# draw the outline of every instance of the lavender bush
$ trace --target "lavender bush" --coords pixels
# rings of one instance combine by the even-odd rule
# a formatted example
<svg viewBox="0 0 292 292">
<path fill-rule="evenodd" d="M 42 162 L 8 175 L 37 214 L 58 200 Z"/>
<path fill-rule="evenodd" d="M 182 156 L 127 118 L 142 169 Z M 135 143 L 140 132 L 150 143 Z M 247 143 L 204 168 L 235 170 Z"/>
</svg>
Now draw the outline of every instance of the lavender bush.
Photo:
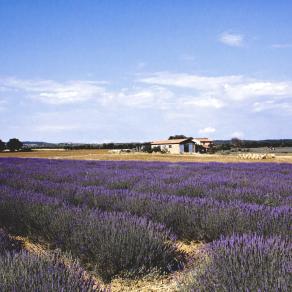
<svg viewBox="0 0 292 292">
<path fill-rule="evenodd" d="M 77 262 L 65 263 L 58 254 L 47 256 L 39 256 L 32 254 L 23 251 L 19 253 L 9 253 L 0 256 L 0 291 L 14 292 L 21 291 L 26 292 L 37 291 L 56 292 L 60 291 L 69 292 L 73 292 L 77 291 L 82 292 L 98 292 L 107 291 L 102 289 L 94 282 L 92 278 L 86 275 Z"/>
<path fill-rule="evenodd" d="M 0 256 L 5 254 L 9 252 L 18 252 L 20 251 L 22 247 L 21 243 L 16 240 L 12 239 L 4 230 L 0 228 Z"/>
<path fill-rule="evenodd" d="M 288 164 L 258 163 L 225 163 L 200 163 L 126 162 L 113 162 L 64 161 L 33 159 L 11 159 L 1 159 L 0 182 L 13 184 L 22 186 L 18 179 L 37 185 L 41 181 L 47 181 L 55 185 L 56 190 L 62 189 L 62 185 L 71 186 L 71 190 L 81 186 L 102 186 L 107 189 L 116 190 L 124 189 L 140 193 L 154 193 L 181 196 L 212 198 L 219 201 L 229 202 L 237 200 L 246 203 L 269 205 L 269 206 L 292 205 L 292 185 L 291 181 L 292 175 L 292 166 Z"/>
<path fill-rule="evenodd" d="M 0 188 L 0 220 L 14 232 L 21 232 L 25 235 L 37 235 L 45 238 L 64 250 L 69 251 L 75 256 L 80 258 L 83 262 L 89 264 L 106 281 L 118 274 L 125 273 L 134 275 L 147 272 L 154 268 L 164 272 L 179 268 L 183 259 L 181 255 L 177 252 L 174 243 L 175 238 L 163 225 L 154 223 L 144 218 L 138 217 L 125 213 L 111 213 L 72 207 L 64 205 L 56 199 L 29 192 L 17 192 L 10 188 Z"/>
<path fill-rule="evenodd" d="M 35 159 L 10 159 L 0 159 L 0 224 L 18 233 L 45 238 L 56 246 L 80 258 L 88 267 L 94 269 L 106 281 L 118 274 L 127 274 L 138 275 L 154 268 L 166 272 L 177 269 L 185 258 L 176 251 L 174 234 L 183 240 L 203 240 L 210 243 L 206 252 L 208 256 L 200 271 L 196 270 L 192 279 L 186 287 L 191 290 L 212 291 L 286 291 L 290 284 L 287 280 L 291 271 L 288 252 L 291 253 L 292 185 L 292 164 L 256 163 L 176 163 L 152 162 L 74 161 Z M 230 273 L 219 264 L 231 267 Z M 228 238 L 213 242 L 223 236 Z M 225 275 L 231 275 L 230 279 Z"/>
<path fill-rule="evenodd" d="M 292 207 L 289 207 L 292 189 L 292 174 L 291 165 L 259 164 L 224 164 L 214 163 L 202 164 L 184 163 L 180 164 L 162 163 L 62 161 L 6 159 L 2 164 L 2 172 L 0 172 L 0 182 L 4 185 L 8 185 L 18 190 L 41 193 L 72 205 L 99 208 L 106 211 L 114 211 L 127 212 L 140 216 L 147 217 L 151 220 L 162 223 L 172 230 L 180 239 L 209 241 L 217 239 L 222 235 L 250 233 L 256 233 L 266 236 L 273 234 L 284 236 L 292 236 L 290 225 L 292 214 Z"/>
<path fill-rule="evenodd" d="M 291 291 L 292 287 L 292 243 L 277 237 L 264 238 L 256 235 L 249 235 L 235 236 L 235 235 L 227 238 L 223 238 L 208 245 L 206 249 L 206 259 L 200 267 L 196 267 L 189 277 L 185 284 L 181 287 L 182 291 L 273 291 Z"/>
</svg>

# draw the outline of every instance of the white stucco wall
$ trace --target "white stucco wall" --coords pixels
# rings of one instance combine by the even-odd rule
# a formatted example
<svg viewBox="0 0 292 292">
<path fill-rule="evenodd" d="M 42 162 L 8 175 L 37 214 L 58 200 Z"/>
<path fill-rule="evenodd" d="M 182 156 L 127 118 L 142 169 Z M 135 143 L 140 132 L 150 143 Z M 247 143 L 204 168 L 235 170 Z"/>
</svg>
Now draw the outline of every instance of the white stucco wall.
<svg viewBox="0 0 292 292">
<path fill-rule="evenodd" d="M 151 147 L 152 149 L 158 146 L 160 146 L 161 150 L 165 149 L 167 151 L 173 154 L 180 154 L 178 153 L 183 152 L 183 145 L 175 144 L 164 144 L 162 145 L 151 145 Z M 181 145 L 182 147 L 182 148 L 180 147 Z"/>
<path fill-rule="evenodd" d="M 187 152 L 184 151 L 184 144 L 171 144 L 155 145 L 151 145 L 151 147 L 152 149 L 158 146 L 160 146 L 161 150 L 165 149 L 167 151 L 170 153 L 174 154 L 187 153 L 189 152 L 190 153 L 194 152 L 195 150 L 193 143 L 188 143 L 188 147 L 189 151 Z"/>
</svg>

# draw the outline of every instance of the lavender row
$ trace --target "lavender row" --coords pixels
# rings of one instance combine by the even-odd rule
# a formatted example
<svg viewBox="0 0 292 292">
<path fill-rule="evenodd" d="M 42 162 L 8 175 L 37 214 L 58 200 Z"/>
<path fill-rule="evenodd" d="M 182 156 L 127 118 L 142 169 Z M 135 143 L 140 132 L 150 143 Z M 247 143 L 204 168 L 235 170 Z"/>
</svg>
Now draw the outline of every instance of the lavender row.
<svg viewBox="0 0 292 292">
<path fill-rule="evenodd" d="M 291 236 L 291 228 L 292 208 L 283 206 L 273 207 L 242 203 L 238 201 L 222 202 L 209 198 L 195 198 L 166 194 L 141 193 L 137 191 L 125 189 L 110 189 L 104 186 L 80 186 L 77 176 L 75 182 L 55 182 L 61 175 L 52 172 L 63 168 L 63 178 L 66 179 L 67 166 L 77 165 L 81 167 L 73 171 L 70 168 L 70 181 L 76 172 L 80 174 L 84 165 L 88 167 L 87 173 L 91 173 L 93 165 L 96 174 L 96 167 L 104 176 L 103 167 L 107 176 L 109 170 L 117 173 L 132 167 L 132 164 L 127 163 L 97 162 L 86 163 L 82 161 L 78 162 L 57 161 L 29 160 L 33 165 L 28 164 L 27 175 L 10 173 L 9 170 L 17 172 L 23 172 L 23 164 L 27 165 L 26 160 L 14 160 L 6 162 L 4 168 L 7 172 L 2 172 L 2 181 L 19 189 L 24 189 L 43 193 L 74 205 L 85 205 L 93 208 L 97 207 L 104 210 L 119 211 L 126 211 L 141 216 L 145 216 L 166 225 L 182 239 L 213 240 L 218 238 L 222 235 L 230 235 L 234 233 L 256 233 L 266 236 L 272 234 L 284 236 Z M 153 164 L 141 163 L 144 171 L 155 168 L 160 164 Z M 161 164 L 165 169 L 177 167 L 177 165 Z M 285 175 L 289 167 L 285 164 L 281 170 Z M 241 171 L 254 167 L 244 164 Z M 38 179 L 30 180 L 30 176 L 38 175 Z M 138 173 L 140 164 L 133 163 L 137 168 Z M 204 172 L 207 166 L 203 164 L 202 171 Z M 45 169 L 40 169 L 35 165 L 41 165 Z M 197 170 L 197 164 L 191 165 Z M 189 164 L 184 168 L 190 168 Z"/>
<path fill-rule="evenodd" d="M 139 193 L 156 193 L 169 195 L 210 198 L 227 202 L 238 200 L 247 203 L 263 204 L 271 206 L 292 205 L 292 166 L 288 164 L 264 164 L 260 163 L 244 164 L 231 163 L 227 164 L 217 163 L 179 163 L 119 162 L 98 162 L 76 161 L 57 161 L 33 159 L 22 160 L 16 159 L 2 159 L 0 163 L 2 170 L 0 174 L 0 181 L 4 182 L 11 178 L 33 181 L 37 184 L 42 180 L 58 184 L 69 184 L 81 186 L 101 186 L 107 189 L 124 189 Z"/>
<path fill-rule="evenodd" d="M 71 192 L 71 194 L 78 192 L 82 192 L 83 187 L 101 188 L 114 191 L 125 190 L 134 193 L 154 194 L 152 193 L 174 196 L 178 196 L 194 198 L 207 198 L 227 203 L 229 202 L 240 201 L 243 203 L 250 203 L 274 207 L 281 206 L 292 206 L 292 190 L 285 190 L 285 195 L 281 194 L 281 191 L 272 191 L 268 187 L 260 192 L 255 188 L 251 186 L 239 187 L 234 186 L 230 189 L 226 188 L 223 184 L 215 188 L 203 189 L 202 187 L 198 187 L 199 182 L 193 183 L 182 183 L 175 186 L 173 184 L 166 187 L 158 186 L 155 181 L 149 182 L 139 181 L 140 186 L 135 188 L 126 188 L 127 181 L 118 181 L 115 177 L 111 183 L 107 183 L 94 185 L 97 179 L 84 181 L 66 182 L 56 182 L 50 178 L 42 177 L 42 179 L 36 178 L 32 178 L 27 174 L 14 174 L 1 172 L 0 175 L 0 183 L 23 189 L 31 189 L 39 191 L 40 190 L 48 194 L 57 192 L 61 195 Z M 144 187 L 140 187 L 143 183 Z"/>
<path fill-rule="evenodd" d="M 171 229 L 180 239 L 193 240 L 200 240 L 211 241 L 217 239 L 222 235 L 226 236 L 235 233 L 241 234 L 248 233 L 256 233 L 264 236 L 268 236 L 272 234 L 284 237 L 292 236 L 291 224 L 292 218 L 292 208 L 283 206 L 279 207 L 270 207 L 251 204 L 246 204 L 239 202 L 225 203 L 210 199 L 193 199 L 186 197 L 155 195 L 131 193 L 126 191 L 114 192 L 106 190 L 92 190 L 92 188 L 84 189 L 81 196 L 79 192 L 72 196 L 68 197 L 68 201 L 72 203 L 82 203 L 93 208 L 97 207 L 104 210 L 126 211 L 139 216 L 147 216 L 152 220 L 162 223 Z"/>
<path fill-rule="evenodd" d="M 174 243 L 175 238 L 162 224 L 155 224 L 146 219 L 138 217 L 125 213 L 116 213 L 102 212 L 98 210 L 88 210 L 84 208 L 74 208 L 65 204 L 56 198 L 52 198 L 39 194 L 23 191 L 17 191 L 8 187 L 0 187 L 0 222 L 15 232 L 21 232 L 25 235 L 40 236 L 66 251 L 71 252 L 75 257 L 79 257 L 83 263 L 94 269 L 96 273 L 106 281 L 119 274 L 136 275 L 140 273 L 145 273 L 154 268 L 162 272 L 167 272 L 180 266 L 183 258 L 176 250 Z"/>
<path fill-rule="evenodd" d="M 21 251 L 22 246 L 21 243 L 15 240 L 8 235 L 4 230 L 0 228 L 0 256 L 4 255 L 9 252 L 17 252 Z"/>
<path fill-rule="evenodd" d="M 110 211 L 128 212 L 140 216 L 146 216 L 150 219 L 164 224 L 182 239 L 193 240 L 203 240 L 210 241 L 218 238 L 222 235 L 230 235 L 234 233 L 242 234 L 245 233 L 257 233 L 266 236 L 272 235 L 292 236 L 290 227 L 292 216 L 292 208 L 283 206 L 277 207 L 271 207 L 262 205 L 248 204 L 236 201 L 227 203 L 218 201 L 208 198 L 193 198 L 154 194 L 146 194 L 125 190 L 111 190 L 101 187 L 90 186 L 88 187 L 79 187 L 75 185 L 65 183 L 62 185 L 45 181 L 42 183 L 37 183 L 29 181 L 25 184 L 21 179 L 12 184 L 20 189 L 27 189 L 36 192 L 40 192 L 52 197 L 76 206 L 80 205 Z"/>
<path fill-rule="evenodd" d="M 223 238 L 208 245 L 205 249 L 205 258 L 200 265 L 197 265 L 185 281 L 181 288 L 182 291 L 268 291 L 281 291 L 286 292 L 291 291 L 292 287 L 291 266 L 292 268 L 292 243 L 277 237 L 264 238 L 256 235 L 251 235 L 235 236 L 235 235 L 228 238 Z"/>
<path fill-rule="evenodd" d="M 67 254 L 66 263 L 60 253 L 54 252 L 40 255 L 32 254 L 22 249 L 21 243 L 10 236 L 2 229 L 0 229 L 0 291 L 28 291 L 48 291 L 48 292 L 62 291 L 97 292 L 106 292 L 107 290 L 100 287 L 90 276 L 85 274 L 85 272 L 76 260 L 72 260 Z"/>
</svg>

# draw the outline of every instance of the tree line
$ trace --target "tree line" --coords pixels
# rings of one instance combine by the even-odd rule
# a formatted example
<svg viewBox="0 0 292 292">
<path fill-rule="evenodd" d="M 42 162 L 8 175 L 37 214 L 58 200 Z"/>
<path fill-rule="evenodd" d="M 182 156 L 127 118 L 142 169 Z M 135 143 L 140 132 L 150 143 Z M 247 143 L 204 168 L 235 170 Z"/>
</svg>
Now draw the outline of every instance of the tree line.
<svg viewBox="0 0 292 292">
<path fill-rule="evenodd" d="M 104 143 L 100 144 L 79 144 L 81 145 L 67 144 L 61 146 L 65 149 L 71 150 L 86 149 L 137 149 L 144 145 L 146 143 Z"/>
<path fill-rule="evenodd" d="M 6 143 L 1 140 L 0 141 L 0 151 L 3 151 L 7 149 L 10 151 L 18 151 L 22 149 L 23 145 L 23 144 L 20 140 L 16 138 L 12 138 Z"/>
<path fill-rule="evenodd" d="M 278 139 L 256 140 L 243 140 L 235 137 L 230 140 L 215 140 L 215 151 L 228 150 L 235 149 L 239 150 L 243 149 L 256 148 L 264 148 L 262 147 L 268 148 L 273 150 L 273 149 L 281 147 L 292 147 L 292 139 Z"/>
</svg>

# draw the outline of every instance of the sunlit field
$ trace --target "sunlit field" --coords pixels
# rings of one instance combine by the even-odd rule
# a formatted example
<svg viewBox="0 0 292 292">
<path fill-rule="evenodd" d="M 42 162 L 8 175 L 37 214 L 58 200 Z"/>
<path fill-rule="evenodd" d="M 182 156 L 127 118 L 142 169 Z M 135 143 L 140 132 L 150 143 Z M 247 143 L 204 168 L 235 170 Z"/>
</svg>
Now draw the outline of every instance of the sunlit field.
<svg viewBox="0 0 292 292">
<path fill-rule="evenodd" d="M 150 154 L 141 152 L 142 153 L 130 153 L 114 154 L 109 151 L 104 149 L 96 150 L 75 150 L 53 149 L 47 149 L 43 150 L 35 150 L 28 152 L 0 152 L 0 157 L 36 158 L 64 159 L 89 160 L 119 160 L 149 161 L 179 162 L 259 162 L 258 160 L 244 160 L 240 159 L 238 154 L 234 153 L 226 155 L 218 154 L 186 154 L 182 155 L 178 154 L 177 155 L 171 154 L 158 154 L 154 153 Z M 275 158 L 271 159 L 260 160 L 260 162 L 278 162 L 292 163 L 292 153 L 282 153 L 280 152 L 275 154 Z"/>
<path fill-rule="evenodd" d="M 73 287 L 78 291 L 99 291 L 106 289 L 119 291 L 291 291 L 291 274 L 292 247 L 291 242 L 292 196 L 292 165 L 277 163 L 182 163 L 129 161 L 95 161 L 0 158 L 0 250 L 0 282 L 4 291 L 8 287 L 15 287 L 16 291 L 23 285 L 32 290 L 36 287 L 45 291 L 54 291 Z M 49 288 L 50 277 L 55 277 L 57 286 Z M 37 245 L 41 248 L 30 248 Z"/>
</svg>

